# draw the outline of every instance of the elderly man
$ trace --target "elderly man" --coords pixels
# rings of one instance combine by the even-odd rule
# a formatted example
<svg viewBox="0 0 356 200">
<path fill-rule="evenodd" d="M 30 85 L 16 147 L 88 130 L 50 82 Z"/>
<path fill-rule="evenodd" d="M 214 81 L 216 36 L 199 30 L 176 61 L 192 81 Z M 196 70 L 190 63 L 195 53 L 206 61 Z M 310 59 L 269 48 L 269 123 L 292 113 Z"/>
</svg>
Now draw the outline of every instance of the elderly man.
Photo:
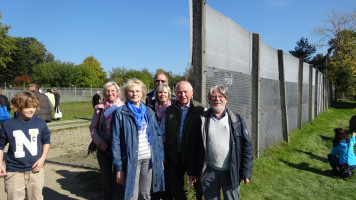
<svg viewBox="0 0 356 200">
<path fill-rule="evenodd" d="M 93 94 L 92 101 L 93 109 L 97 104 L 101 103 L 101 100 L 100 91 L 96 91 L 96 93 L 94 96 Z"/>
<path fill-rule="evenodd" d="M 204 106 L 197 102 L 192 100 L 193 93 L 193 89 L 190 83 L 186 81 L 181 81 L 176 84 L 175 93 L 179 101 L 166 108 L 166 123 L 165 130 L 167 138 L 165 149 L 166 151 L 168 181 L 170 186 L 170 189 L 174 199 L 181 200 L 187 199 L 184 190 L 184 177 L 186 170 L 187 159 L 189 142 L 193 127 L 197 122 L 200 116 L 204 111 Z M 200 183 L 193 184 L 196 191 L 196 199 L 200 200 L 202 197 L 202 193 Z"/>
<path fill-rule="evenodd" d="M 156 74 L 155 75 L 154 82 L 155 90 L 154 90 L 146 95 L 146 100 L 145 98 L 146 106 L 147 106 L 151 108 L 153 110 L 155 110 L 155 102 L 156 104 L 155 95 L 155 91 L 158 85 L 163 84 L 168 85 L 168 79 L 165 73 L 161 72 L 160 72 Z M 172 95 L 171 94 L 171 99 L 170 99 L 172 104 L 175 104 L 176 102 L 176 96 Z"/>
<path fill-rule="evenodd" d="M 28 89 L 29 91 L 34 93 L 39 99 L 40 103 L 39 108 L 35 113 L 34 116 L 41 118 L 47 122 L 45 123 L 51 122 L 52 120 L 52 115 L 50 107 L 50 102 L 47 96 L 39 92 L 39 87 L 37 83 L 30 83 L 28 87 Z"/>
<path fill-rule="evenodd" d="M 203 113 L 194 128 L 189 147 L 188 166 L 187 172 L 189 177 L 190 184 L 197 182 L 201 182 L 205 200 L 220 199 L 220 191 L 223 191 L 224 200 L 239 200 L 240 181 L 246 184 L 250 181 L 252 172 L 253 162 L 253 149 L 250 135 L 243 119 L 239 114 L 234 113 L 229 109 L 225 107 L 228 100 L 228 89 L 221 85 L 216 85 L 210 89 L 208 96 L 209 103 L 211 108 Z"/>
</svg>

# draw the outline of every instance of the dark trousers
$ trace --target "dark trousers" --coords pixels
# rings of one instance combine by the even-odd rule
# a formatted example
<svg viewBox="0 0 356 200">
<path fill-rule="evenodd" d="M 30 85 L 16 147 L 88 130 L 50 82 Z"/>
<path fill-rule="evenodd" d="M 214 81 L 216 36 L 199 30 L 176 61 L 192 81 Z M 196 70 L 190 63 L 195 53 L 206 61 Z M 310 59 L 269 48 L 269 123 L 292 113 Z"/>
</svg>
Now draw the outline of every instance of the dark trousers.
<svg viewBox="0 0 356 200">
<path fill-rule="evenodd" d="M 185 169 L 182 163 L 168 163 L 168 170 L 167 168 L 168 180 L 169 184 L 172 195 L 175 200 L 187 200 L 187 198 L 184 189 L 184 181 Z M 198 181 L 194 184 L 194 188 L 196 193 L 196 198 L 197 200 L 201 200 L 203 196 L 202 187 L 201 189 L 200 181 Z"/>
<path fill-rule="evenodd" d="M 164 169 L 165 185 L 165 190 L 166 191 L 162 192 L 153 193 L 151 197 L 152 200 L 161 200 L 159 199 L 168 200 L 173 200 L 173 197 L 169 188 L 168 175 L 167 171 L 168 169 L 168 164 L 166 163 L 164 163 Z"/>
<path fill-rule="evenodd" d="M 100 169 L 101 174 L 104 193 L 103 195 L 105 200 L 113 200 L 113 178 L 112 161 L 111 154 L 110 156 L 109 151 L 105 151 L 105 152 L 99 149 L 97 151 L 97 157 Z"/>
</svg>

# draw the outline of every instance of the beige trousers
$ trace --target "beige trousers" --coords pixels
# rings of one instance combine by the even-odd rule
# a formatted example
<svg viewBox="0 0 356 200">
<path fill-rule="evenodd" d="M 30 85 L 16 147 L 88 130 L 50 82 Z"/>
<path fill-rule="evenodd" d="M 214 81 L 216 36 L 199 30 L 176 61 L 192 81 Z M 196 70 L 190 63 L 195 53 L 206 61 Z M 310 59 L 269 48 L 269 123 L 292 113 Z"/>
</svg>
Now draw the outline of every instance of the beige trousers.
<svg viewBox="0 0 356 200">
<path fill-rule="evenodd" d="M 44 185 L 44 170 L 43 168 L 40 172 L 36 172 L 36 173 L 30 171 L 22 172 L 7 172 L 7 176 L 5 178 L 5 191 L 7 194 L 7 200 L 21 200 L 25 199 L 25 194 L 27 190 L 27 199 L 30 200 L 43 200 L 42 192 Z"/>
</svg>

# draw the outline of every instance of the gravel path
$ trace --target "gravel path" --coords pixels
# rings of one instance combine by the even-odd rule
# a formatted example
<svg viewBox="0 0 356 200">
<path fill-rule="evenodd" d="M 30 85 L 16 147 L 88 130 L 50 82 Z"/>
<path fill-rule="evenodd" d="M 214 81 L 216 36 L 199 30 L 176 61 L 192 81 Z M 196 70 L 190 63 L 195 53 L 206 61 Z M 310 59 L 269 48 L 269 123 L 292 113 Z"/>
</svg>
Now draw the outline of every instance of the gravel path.
<svg viewBox="0 0 356 200">
<path fill-rule="evenodd" d="M 55 200 L 76 199 L 80 200 L 89 199 L 101 199 L 101 191 L 100 176 L 97 161 L 95 155 L 91 155 L 87 156 L 87 148 L 91 140 L 88 126 L 89 126 L 90 121 L 86 120 L 72 120 L 70 121 L 58 121 L 48 124 L 51 131 L 51 146 L 44 169 L 45 171 L 45 186 L 43 191 L 44 199 Z M 6 199 L 6 194 L 4 191 L 4 182 L 0 180 L 0 199 Z M 70 129 L 60 130 L 65 127 Z"/>
</svg>

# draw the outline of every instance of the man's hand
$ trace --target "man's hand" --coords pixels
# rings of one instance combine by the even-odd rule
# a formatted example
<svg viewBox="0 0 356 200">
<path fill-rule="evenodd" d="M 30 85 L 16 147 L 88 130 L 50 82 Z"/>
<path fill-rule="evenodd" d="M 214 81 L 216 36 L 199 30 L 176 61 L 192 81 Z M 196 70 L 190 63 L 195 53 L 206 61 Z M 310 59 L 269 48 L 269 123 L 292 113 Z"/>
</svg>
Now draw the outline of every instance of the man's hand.
<svg viewBox="0 0 356 200">
<path fill-rule="evenodd" d="M 196 181 L 197 183 L 197 180 L 195 176 L 191 176 L 187 177 L 189 178 L 189 184 L 193 186 Z"/>
<path fill-rule="evenodd" d="M 0 178 L 2 178 L 6 176 L 6 174 L 7 176 L 6 171 L 3 165 L 0 164 Z"/>
<path fill-rule="evenodd" d="M 125 185 L 124 172 L 122 171 L 118 171 L 116 177 L 116 182 L 121 185 Z"/>
<path fill-rule="evenodd" d="M 246 184 L 250 182 L 251 181 L 247 178 L 243 178 L 242 181 L 245 185 Z"/>
</svg>

